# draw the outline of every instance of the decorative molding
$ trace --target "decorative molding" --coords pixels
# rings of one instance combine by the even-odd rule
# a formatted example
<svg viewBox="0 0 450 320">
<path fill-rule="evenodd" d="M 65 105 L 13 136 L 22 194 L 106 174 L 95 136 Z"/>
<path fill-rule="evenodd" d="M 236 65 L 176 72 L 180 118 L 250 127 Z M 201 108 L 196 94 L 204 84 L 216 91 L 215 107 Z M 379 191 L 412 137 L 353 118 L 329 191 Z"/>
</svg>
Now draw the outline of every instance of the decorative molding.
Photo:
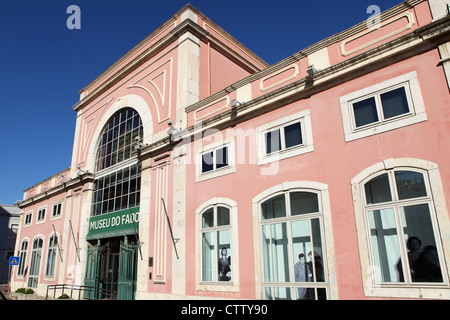
<svg viewBox="0 0 450 320">
<path fill-rule="evenodd" d="M 161 123 L 171 118 L 172 98 L 173 58 L 170 58 L 162 63 L 151 71 L 147 73 L 132 84 L 127 87 L 127 89 L 134 88 L 138 88 L 144 90 L 154 103 L 157 116 L 158 123 Z M 162 84 L 160 79 L 162 76 Z"/>
<path fill-rule="evenodd" d="M 155 168 L 155 199 L 155 207 L 154 211 L 155 221 L 154 254 L 154 275 L 155 273 L 154 283 L 165 283 L 166 281 L 167 248 L 167 231 L 168 227 L 165 210 L 161 200 L 164 199 L 166 205 L 169 203 L 168 198 L 169 167 L 165 161 L 164 162 Z"/>
<path fill-rule="evenodd" d="M 225 96 L 202 107 L 194 111 L 194 120 L 196 121 L 200 121 L 212 115 L 224 110 L 228 109 L 228 108 L 230 104 L 230 100 L 229 96 Z M 208 113 L 205 114 L 200 116 L 199 117 L 198 113 L 210 108 L 213 110 L 208 110 Z M 225 105 L 220 105 L 218 108 L 214 109 L 211 108 L 223 101 L 225 101 Z"/>
<path fill-rule="evenodd" d="M 380 23 L 380 28 L 376 29 L 369 28 L 346 39 L 342 42 L 340 46 L 341 54 L 344 56 L 348 56 L 356 52 L 360 51 L 385 40 L 401 33 L 412 28 L 415 23 L 412 13 L 408 12 L 401 13 L 402 14 L 384 21 Z M 353 49 L 347 51 L 345 48 L 346 45 L 357 39 L 359 39 L 388 25 L 401 19 L 405 18 L 409 21 L 406 25 L 396 30 L 382 36 L 371 41 L 369 41 Z"/>
<path fill-rule="evenodd" d="M 299 68 L 298 64 L 293 64 L 291 65 L 283 68 L 260 79 L 260 90 L 262 91 L 266 91 L 278 86 L 298 77 L 299 73 Z M 269 82 L 269 80 L 278 76 L 282 74 L 284 75 L 284 73 L 287 73 L 286 77 L 282 77 L 277 81 L 266 86 L 265 86 L 264 82 Z M 286 71 L 293 69 L 293 74 L 290 74 Z"/>
<path fill-rule="evenodd" d="M 100 120 L 101 120 L 101 116 L 110 104 L 114 97 L 111 98 L 93 110 L 88 114 L 84 117 L 81 123 L 81 129 L 80 134 L 79 147 L 77 157 L 77 164 L 82 163 L 86 155 L 86 153 L 89 148 L 90 141 L 92 140 L 94 132 L 98 125 Z"/>
</svg>

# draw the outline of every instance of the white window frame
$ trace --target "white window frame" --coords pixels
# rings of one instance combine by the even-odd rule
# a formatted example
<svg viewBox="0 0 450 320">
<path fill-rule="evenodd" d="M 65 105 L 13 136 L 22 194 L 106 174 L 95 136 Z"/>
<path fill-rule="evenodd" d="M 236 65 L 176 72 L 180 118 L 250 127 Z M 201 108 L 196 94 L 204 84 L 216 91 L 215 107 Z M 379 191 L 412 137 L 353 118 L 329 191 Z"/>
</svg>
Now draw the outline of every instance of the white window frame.
<svg viewBox="0 0 450 320">
<path fill-rule="evenodd" d="M 47 279 L 54 279 L 56 275 L 57 261 L 59 257 L 58 256 L 59 237 L 54 233 L 52 233 L 48 239 L 47 256 L 46 255 L 45 266 L 45 270 L 44 277 Z M 51 245 L 51 241 L 53 237 L 56 239 L 56 244 Z M 51 261 L 48 260 L 51 259 Z"/>
<path fill-rule="evenodd" d="M 139 170 L 138 174 L 141 178 L 142 168 L 136 153 L 135 155 L 135 146 L 138 141 L 134 138 L 139 137 L 142 141 L 144 133 L 143 122 L 140 111 L 139 113 L 135 106 L 131 107 L 127 105 L 122 108 L 119 107 L 108 114 L 106 120 L 101 128 L 97 133 L 97 139 L 98 139 L 95 150 L 94 170 L 95 174 L 94 187 L 96 182 L 100 179 L 136 165 Z M 126 158 L 124 153 L 124 159 L 118 161 L 119 145 L 116 150 L 115 150 L 110 153 L 110 155 L 116 154 L 118 162 L 102 167 L 100 169 L 98 165 L 100 160 L 108 156 L 101 154 L 102 148 L 110 142 L 115 141 L 120 142 L 120 136 L 115 137 L 112 134 L 112 139 L 105 144 L 102 141 L 105 134 L 108 135 L 108 131 L 121 126 L 121 124 L 125 124 L 125 131 L 124 135 L 133 134 L 137 129 L 138 135 L 131 138 L 128 144 L 125 145 L 126 140 L 124 140 L 124 146 L 120 148 L 121 152 L 125 152 L 126 147 L 131 149 L 130 153 Z M 99 189 L 94 188 L 92 194 L 90 216 L 96 216 L 118 211 L 122 209 L 104 212 L 102 208 L 100 212 L 96 212 L 95 207 L 100 201 L 94 202 L 95 196 Z M 131 119 L 131 127 L 128 131 L 126 128 L 126 122 L 122 122 L 121 113 L 125 111 L 130 111 L 136 113 L 133 117 L 128 119 L 127 121 Z M 120 121 L 118 125 L 113 125 L 113 129 L 108 129 L 109 124 L 115 120 L 120 115 Z M 140 203 L 140 196 L 142 182 L 136 186 L 135 196 L 139 193 L 139 205 Z M 134 128 L 134 119 L 137 115 L 140 119 L 140 125 Z M 114 198 L 108 200 L 114 201 L 114 206 L 118 197 L 116 192 Z M 127 201 L 129 201 L 130 192 L 128 188 Z M 136 196 L 134 206 L 137 206 L 137 198 Z M 130 208 L 129 203 L 126 208 Z M 117 186 L 117 181 L 114 185 Z M 101 201 L 105 201 L 103 198 Z"/>
<path fill-rule="evenodd" d="M 209 144 L 205 146 L 198 149 L 196 153 L 196 182 L 198 182 L 222 176 L 236 172 L 235 149 L 235 144 L 234 137 L 230 137 L 223 140 Z M 216 151 L 220 149 L 227 147 L 228 165 L 217 169 L 215 158 L 213 165 L 214 169 L 210 171 L 202 173 L 202 156 L 207 153 L 211 152 L 215 155 Z"/>
<path fill-rule="evenodd" d="M 425 111 L 425 107 L 422 96 L 416 71 L 411 72 L 354 92 L 340 97 L 340 102 L 345 138 L 347 142 L 403 127 L 428 120 Z M 381 94 L 397 89 L 403 87 L 405 88 L 408 104 L 409 112 L 384 120 L 380 98 Z M 357 128 L 354 113 L 353 104 L 370 98 L 375 97 L 377 107 L 378 121 L 370 124 L 365 125 Z"/>
<path fill-rule="evenodd" d="M 31 242 L 30 253 L 30 258 L 28 266 L 28 277 L 27 286 L 32 288 L 37 289 L 41 279 L 41 273 L 42 269 L 41 268 L 43 261 L 42 256 L 44 248 L 45 243 L 44 238 L 41 234 L 35 236 L 35 238 Z M 42 246 L 34 249 L 34 242 L 39 240 L 43 241 L 42 242 Z M 36 286 L 33 286 L 34 282 L 36 283 Z M 35 281 L 31 280 L 35 277 Z M 34 274 L 35 271 L 38 274 Z"/>
<path fill-rule="evenodd" d="M 51 219 L 58 219 L 62 217 L 63 201 L 61 200 L 62 201 L 55 202 L 52 207 Z M 58 207 L 59 205 L 59 212 L 58 214 L 54 214 L 55 210 L 55 207 Z"/>
<path fill-rule="evenodd" d="M 305 191 L 317 193 L 319 197 L 319 204 L 322 222 L 322 243 L 324 250 L 324 260 L 327 264 L 328 276 L 328 299 L 333 300 L 339 299 L 335 258 L 334 249 L 331 213 L 328 186 L 319 182 L 307 181 L 287 181 L 270 188 L 264 191 L 252 199 L 252 208 L 253 226 L 254 240 L 253 244 L 255 249 L 254 251 L 256 290 L 256 299 L 264 299 L 263 284 L 264 275 L 263 262 L 262 230 L 261 211 L 261 204 L 265 201 L 281 193 L 300 191 Z"/>
<path fill-rule="evenodd" d="M 199 291 L 234 292 L 240 292 L 239 267 L 239 251 L 237 217 L 238 212 L 237 209 L 237 203 L 229 199 L 217 197 L 209 200 L 202 204 L 196 211 L 196 217 L 195 221 L 196 227 L 196 274 L 196 290 Z M 232 271 L 231 281 L 228 282 L 224 281 L 208 282 L 202 281 L 202 214 L 209 209 L 217 206 L 222 206 L 230 209 L 230 223 L 229 230 L 230 228 L 231 266 L 231 273 Z"/>
<path fill-rule="evenodd" d="M 19 258 L 19 265 L 17 269 L 17 277 L 19 278 L 23 278 L 26 276 L 27 272 L 27 266 L 26 262 L 30 242 L 28 238 L 24 238 L 26 239 L 23 239 L 20 245 Z"/>
<path fill-rule="evenodd" d="M 311 122 L 310 110 L 308 109 L 263 125 L 256 128 L 257 139 L 256 137 L 257 147 L 258 165 L 263 165 L 296 156 L 314 151 Z M 284 130 L 281 130 L 285 127 L 296 123 L 300 123 L 302 138 L 302 144 L 297 145 L 289 148 L 285 148 Z M 281 150 L 277 152 L 273 152 L 269 154 L 266 154 L 266 133 L 273 131 L 278 129 L 280 130 L 281 140 Z"/>
<path fill-rule="evenodd" d="M 24 217 L 24 227 L 29 226 L 32 224 L 32 219 L 33 211 L 30 211 L 26 213 Z"/>
<path fill-rule="evenodd" d="M 47 206 L 43 207 L 38 208 L 38 209 L 36 217 L 36 224 L 44 223 L 46 220 L 47 212 Z M 43 213 L 43 218 L 42 215 L 42 211 Z"/>
<path fill-rule="evenodd" d="M 378 163 L 364 170 L 351 181 L 353 197 L 355 219 L 356 223 L 362 275 L 364 294 L 369 297 L 406 298 L 411 298 L 450 299 L 450 286 L 449 281 L 450 267 L 441 261 L 441 270 L 444 282 L 433 285 L 423 285 L 419 283 L 414 283 L 407 286 L 395 283 L 384 283 L 380 284 L 376 282 L 375 270 L 371 263 L 370 257 L 371 253 L 368 226 L 365 215 L 366 206 L 365 203 L 364 184 L 380 174 L 395 169 L 399 169 L 427 173 L 424 177 L 428 176 L 429 196 L 431 200 L 430 211 L 431 218 L 434 219 L 435 235 L 436 242 L 442 243 L 441 252 L 441 257 L 447 257 L 450 253 L 446 245 L 450 240 L 450 222 L 446 205 L 446 201 L 438 166 L 434 163 L 425 160 L 406 158 L 398 158 L 396 159 L 388 159 Z"/>
</svg>

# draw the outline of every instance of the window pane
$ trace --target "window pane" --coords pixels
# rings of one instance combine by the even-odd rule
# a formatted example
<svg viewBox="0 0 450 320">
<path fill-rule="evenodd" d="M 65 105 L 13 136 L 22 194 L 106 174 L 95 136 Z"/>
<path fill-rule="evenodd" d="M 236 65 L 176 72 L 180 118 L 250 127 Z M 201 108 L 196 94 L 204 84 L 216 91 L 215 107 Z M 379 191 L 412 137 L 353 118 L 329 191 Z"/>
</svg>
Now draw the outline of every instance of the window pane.
<svg viewBox="0 0 450 320">
<path fill-rule="evenodd" d="M 320 219 L 311 219 L 311 226 L 313 242 L 313 251 L 308 253 L 308 261 L 314 265 L 310 268 L 313 272 L 314 281 L 319 282 L 324 282 L 325 280 L 324 264 L 323 259 L 323 252 L 322 247 L 321 232 Z"/>
<path fill-rule="evenodd" d="M 403 207 L 400 210 L 403 229 L 408 250 L 409 265 L 411 270 L 411 277 L 413 282 L 443 282 L 438 255 L 428 204 L 421 204 Z"/>
<path fill-rule="evenodd" d="M 353 105 L 355 120 L 356 127 L 358 127 L 369 124 L 375 122 L 379 120 L 377 115 L 375 98 L 373 97 L 368 99 L 355 103 Z"/>
<path fill-rule="evenodd" d="M 263 253 L 264 275 L 264 280 L 267 282 L 289 282 L 290 277 L 289 270 L 289 254 L 288 250 L 287 227 L 285 222 L 280 224 L 275 224 L 263 226 Z"/>
<path fill-rule="evenodd" d="M 269 153 L 280 151 L 281 149 L 281 143 L 280 130 L 278 129 L 273 131 L 272 131 L 265 134 L 266 146 L 266 154 L 271 154 Z"/>
<path fill-rule="evenodd" d="M 223 226 L 230 225 L 230 212 L 228 208 L 222 207 L 217 207 L 217 226 Z"/>
<path fill-rule="evenodd" d="M 292 297 L 291 288 L 281 287 L 269 287 L 265 288 L 265 300 L 290 300 L 294 299 Z"/>
<path fill-rule="evenodd" d="M 101 170 L 127 159 L 132 156 L 131 147 L 135 140 L 131 140 L 132 135 L 131 130 L 134 128 L 130 125 L 133 121 L 133 116 L 137 126 L 133 132 L 134 136 L 138 136 L 142 139 L 142 124 L 139 116 L 137 112 L 131 109 L 127 109 L 115 114 L 104 128 L 97 151 L 97 157 L 96 161 L 97 165 L 97 170 Z"/>
<path fill-rule="evenodd" d="M 202 155 L 202 173 L 208 172 L 213 170 L 214 169 L 213 164 L 213 152 L 209 152 Z"/>
<path fill-rule="evenodd" d="M 310 224 L 309 220 L 302 220 L 298 221 L 292 222 L 292 239 L 294 259 L 295 263 L 294 268 L 295 282 L 313 282 L 312 268 L 312 263 L 307 261 L 308 252 L 311 252 L 312 248 L 312 244 L 310 230 Z M 306 288 L 298 288 L 297 293 L 299 299 L 303 299 L 306 293 Z"/>
<path fill-rule="evenodd" d="M 375 273 L 377 282 L 403 282 L 399 243 L 394 212 L 394 208 L 388 208 L 388 209 L 369 211 L 370 236 L 372 248 L 374 273 Z"/>
<path fill-rule="evenodd" d="M 130 208 L 136 206 L 136 195 L 137 194 L 134 193 L 130 194 L 129 199 L 129 206 Z"/>
<path fill-rule="evenodd" d="M 381 98 L 384 118 L 387 119 L 403 114 L 408 113 L 409 109 L 406 95 L 404 86 L 402 87 L 383 94 L 381 94 Z"/>
<path fill-rule="evenodd" d="M 228 166 L 228 147 L 224 147 L 217 150 L 216 151 L 216 169 L 217 169 Z"/>
<path fill-rule="evenodd" d="M 272 291 L 273 288 L 266 287 L 264 290 L 264 299 L 267 300 L 272 300 L 274 299 Z"/>
<path fill-rule="evenodd" d="M 218 259 L 218 273 L 219 281 L 231 281 L 231 258 L 230 235 L 230 230 L 226 230 L 224 231 L 218 231 L 218 247 L 220 251 Z"/>
<path fill-rule="evenodd" d="M 214 277 L 215 271 L 216 260 L 214 252 L 215 251 L 214 236 L 214 232 L 202 233 L 202 281 L 215 281 Z"/>
<path fill-rule="evenodd" d="M 209 228 L 214 226 L 214 212 L 213 208 L 210 208 L 202 214 L 202 227 L 205 228 Z"/>
<path fill-rule="evenodd" d="M 284 217 L 286 216 L 285 194 L 282 194 L 264 202 L 261 206 L 262 206 L 262 220 Z"/>
<path fill-rule="evenodd" d="M 271 257 L 270 250 L 271 244 L 270 225 L 264 225 L 263 227 L 262 225 L 263 241 L 263 257 L 264 281 L 267 282 L 272 281 L 273 277 L 272 274 L 271 261 Z"/>
<path fill-rule="evenodd" d="M 392 198 L 390 190 L 388 174 L 383 174 L 373 179 L 365 184 L 365 190 L 366 200 L 367 204 L 373 204 L 392 201 Z"/>
<path fill-rule="evenodd" d="M 427 196 L 427 194 L 423 174 L 417 172 L 403 171 L 396 171 L 395 175 L 399 200 L 401 200 L 420 197 Z"/>
<path fill-rule="evenodd" d="M 285 147 L 288 148 L 298 145 L 302 145 L 302 140 L 301 127 L 300 122 L 287 126 L 284 128 L 285 138 Z"/>
<path fill-rule="evenodd" d="M 305 192 L 290 192 L 290 202 L 291 214 L 292 216 L 304 214 L 309 213 L 317 212 L 319 211 L 317 194 L 313 193 Z"/>
<path fill-rule="evenodd" d="M 273 282 L 290 282 L 289 267 L 288 244 L 287 231 L 287 227 L 285 222 L 281 224 L 275 224 L 271 225 L 271 254 L 272 258 L 271 260 L 273 268 Z"/>
<path fill-rule="evenodd" d="M 316 219 L 296 221 L 292 222 L 292 241 L 295 266 L 294 266 L 295 282 L 324 282 L 323 254 L 320 227 L 320 221 L 317 217 Z M 305 296 L 313 294 L 303 289 L 298 289 L 297 294 L 299 299 L 308 298 Z"/>
</svg>

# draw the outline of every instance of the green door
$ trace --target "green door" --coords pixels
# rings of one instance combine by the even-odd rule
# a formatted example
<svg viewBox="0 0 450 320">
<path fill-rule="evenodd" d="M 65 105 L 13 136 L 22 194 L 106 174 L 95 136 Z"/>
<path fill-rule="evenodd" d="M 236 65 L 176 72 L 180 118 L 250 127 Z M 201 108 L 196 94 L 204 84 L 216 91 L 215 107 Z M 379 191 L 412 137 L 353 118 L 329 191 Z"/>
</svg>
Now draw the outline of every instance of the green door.
<svg viewBox="0 0 450 320">
<path fill-rule="evenodd" d="M 97 291 L 92 291 L 88 288 L 84 292 L 84 299 L 97 299 L 100 297 L 100 293 L 98 290 L 100 284 L 99 279 L 99 274 L 100 252 L 100 242 L 98 244 L 87 249 L 87 258 L 85 278 L 85 286 L 97 288 Z"/>
<path fill-rule="evenodd" d="M 118 282 L 118 294 L 117 296 L 118 300 L 134 300 L 135 296 L 136 284 L 136 276 L 137 270 L 136 261 L 138 245 L 133 243 L 128 244 L 126 243 L 120 245 L 119 271 Z"/>
</svg>

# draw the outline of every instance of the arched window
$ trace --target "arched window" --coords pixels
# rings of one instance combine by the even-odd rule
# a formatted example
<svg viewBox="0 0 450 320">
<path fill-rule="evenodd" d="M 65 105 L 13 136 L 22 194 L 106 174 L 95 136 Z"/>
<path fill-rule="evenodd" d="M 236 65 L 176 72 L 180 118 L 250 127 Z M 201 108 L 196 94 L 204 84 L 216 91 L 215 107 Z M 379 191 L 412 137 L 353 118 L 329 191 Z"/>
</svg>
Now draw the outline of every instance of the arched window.
<svg viewBox="0 0 450 320">
<path fill-rule="evenodd" d="M 96 179 L 94 183 L 93 205 L 92 214 L 93 216 L 117 211 L 138 206 L 140 202 L 141 168 L 136 158 L 135 149 L 136 144 L 142 139 L 143 133 L 143 128 L 141 119 L 139 115 L 134 109 L 128 108 L 124 108 L 112 116 L 102 132 L 97 150 L 96 165 Z"/>
<path fill-rule="evenodd" d="M 26 255 L 27 257 L 28 242 L 27 240 L 23 240 L 21 246 L 19 257 L 19 263 L 18 270 L 17 274 L 23 276 L 24 276 L 26 271 L 25 269 Z"/>
<path fill-rule="evenodd" d="M 299 300 L 320 299 L 327 299 L 328 279 L 324 244 L 322 232 L 323 228 L 323 212 L 320 193 L 304 190 L 291 189 L 271 196 L 262 201 L 259 208 L 262 240 L 262 263 L 263 275 L 262 283 L 265 299 L 295 299 Z"/>
<path fill-rule="evenodd" d="M 54 235 L 50 237 L 49 242 L 48 252 L 46 270 L 45 275 L 50 277 L 54 276 L 56 258 L 58 242 L 57 237 L 58 236 Z"/>
<path fill-rule="evenodd" d="M 434 210 L 434 205 L 426 172 L 403 169 L 392 169 L 371 177 L 362 184 L 363 201 L 366 225 L 369 235 L 369 248 L 375 283 L 380 285 L 395 283 L 400 286 L 407 286 L 425 284 L 440 284 L 444 283 L 443 272 L 443 256 Z"/>
<path fill-rule="evenodd" d="M 129 107 L 118 112 L 112 117 L 103 130 L 97 150 L 96 167 L 97 172 L 115 165 L 132 157 L 133 155 L 134 147 L 136 144 L 136 137 L 142 140 L 143 132 L 143 128 L 141 119 L 138 113 Z"/>
<path fill-rule="evenodd" d="M 39 279 L 40 264 L 41 260 L 43 243 L 43 239 L 38 238 L 33 241 L 31 257 L 30 266 L 30 268 L 28 280 L 28 287 L 33 288 L 37 288 L 38 283 Z"/>
<path fill-rule="evenodd" d="M 222 205 L 214 205 L 204 211 L 201 215 L 201 247 L 202 265 L 201 263 L 202 276 L 201 280 L 204 282 L 232 282 L 232 263 L 231 259 L 232 255 L 231 248 L 231 221 L 230 208 Z"/>
</svg>

